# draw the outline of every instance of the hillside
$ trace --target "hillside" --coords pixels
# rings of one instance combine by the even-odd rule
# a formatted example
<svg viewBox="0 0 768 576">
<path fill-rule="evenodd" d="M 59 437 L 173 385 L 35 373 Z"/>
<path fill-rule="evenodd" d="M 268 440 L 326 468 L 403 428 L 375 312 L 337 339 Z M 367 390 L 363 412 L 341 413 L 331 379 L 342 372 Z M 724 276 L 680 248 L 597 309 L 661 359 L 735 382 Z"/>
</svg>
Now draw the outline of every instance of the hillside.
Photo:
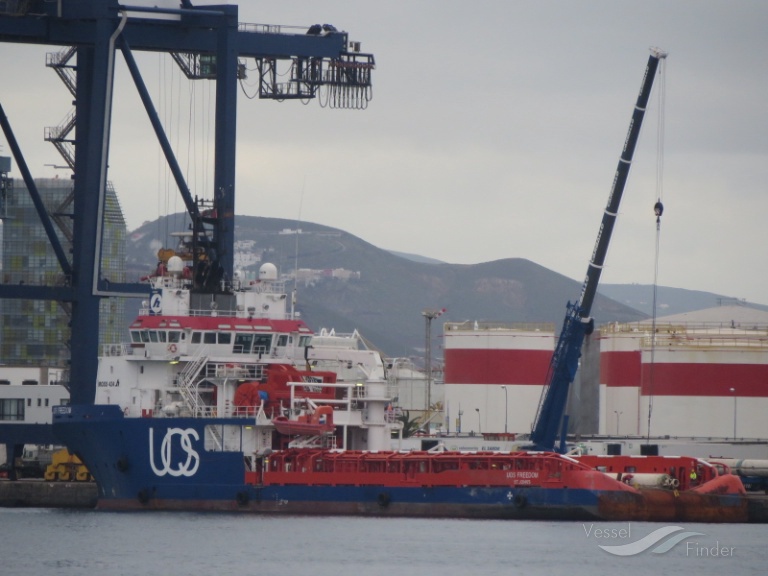
<svg viewBox="0 0 768 576">
<path fill-rule="evenodd" d="M 240 269 L 255 275 L 262 262 L 273 262 L 282 274 L 292 274 L 298 262 L 299 274 L 297 309 L 312 329 L 333 328 L 340 332 L 350 332 L 355 329 L 389 356 L 418 356 L 425 342 L 425 322 L 421 313 L 424 309 L 447 308 L 446 312 L 433 323 L 433 336 L 440 338 L 443 321 L 552 322 L 559 329 L 564 317 L 566 303 L 579 297 L 581 283 L 522 258 L 512 258 L 470 265 L 449 264 L 410 254 L 395 254 L 376 247 L 344 231 L 312 223 L 239 215 L 236 219 L 236 258 Z M 648 285 L 601 285 L 592 312 L 598 326 L 610 322 L 630 322 L 649 317 L 652 309 L 653 287 Z M 175 245 L 169 234 L 186 229 L 183 215 L 177 214 L 146 223 L 131 234 L 127 254 L 128 278 L 139 278 L 154 268 L 158 247 Z M 657 301 L 660 316 L 710 308 L 725 300 L 712 293 L 658 286 Z M 128 322 L 136 315 L 139 303 L 135 299 L 126 306 Z M 768 310 L 766 306 L 752 306 Z"/>
<path fill-rule="evenodd" d="M 357 329 L 370 341 L 390 356 L 407 356 L 424 347 L 425 323 L 421 313 L 426 308 L 444 308 L 448 309 L 433 326 L 433 335 L 440 336 L 443 321 L 552 322 L 559 326 L 564 316 L 566 302 L 578 298 L 580 283 L 522 258 L 513 258 L 471 265 L 421 262 L 380 249 L 346 232 L 316 224 L 269 218 L 238 216 L 236 220 L 236 237 L 240 250 L 246 244 L 249 250 L 261 256 L 262 261 L 240 267 L 245 271 L 256 272 L 262 262 L 273 262 L 282 274 L 292 272 L 297 261 L 299 269 L 327 270 L 342 269 L 360 274 L 359 278 L 343 279 L 324 276 L 298 286 L 298 309 L 306 322 L 315 329 L 332 328 L 344 333 Z M 129 277 L 139 277 L 154 267 L 157 249 L 162 245 L 174 246 L 167 233 L 184 229 L 183 218 L 175 215 L 145 224 L 131 234 L 128 251 Z M 625 322 L 641 319 L 644 314 L 599 294 L 592 309 L 598 324 L 611 321 Z M 129 313 L 132 317 L 139 306 L 136 302 Z M 285 232 L 301 228 L 301 234 Z"/>
<path fill-rule="evenodd" d="M 658 286 L 656 296 L 658 316 L 672 315 L 715 307 L 722 305 L 731 305 L 736 304 L 747 305 L 751 308 L 768 311 L 768 306 L 746 302 L 708 292 Z M 606 296 L 650 316 L 653 309 L 653 285 L 628 284 L 624 285 L 615 284 L 601 285 L 599 291 Z"/>
<path fill-rule="evenodd" d="M 411 254 L 396 254 L 376 247 L 344 231 L 308 222 L 239 215 L 236 219 L 236 260 L 241 270 L 255 275 L 262 262 L 273 262 L 282 274 L 292 274 L 297 264 L 300 271 L 297 309 L 312 329 L 333 328 L 340 332 L 358 331 L 389 356 L 416 356 L 424 348 L 425 334 L 424 309 L 447 308 L 446 312 L 433 324 L 433 336 L 440 337 L 443 321 L 553 322 L 559 331 L 567 302 L 580 296 L 581 283 L 522 258 L 512 258 L 470 265 L 450 264 Z M 652 309 L 653 287 L 646 285 L 601 285 L 592 310 L 597 325 L 612 322 L 630 322 L 649 317 Z M 146 223 L 131 234 L 127 254 L 128 278 L 138 278 L 154 268 L 158 247 L 175 245 L 170 233 L 186 229 L 184 215 L 177 214 Z M 716 306 L 722 297 L 706 292 L 660 287 L 657 291 L 659 315 L 668 315 Z M 135 316 L 139 305 L 136 300 L 127 306 L 128 321 Z"/>
</svg>

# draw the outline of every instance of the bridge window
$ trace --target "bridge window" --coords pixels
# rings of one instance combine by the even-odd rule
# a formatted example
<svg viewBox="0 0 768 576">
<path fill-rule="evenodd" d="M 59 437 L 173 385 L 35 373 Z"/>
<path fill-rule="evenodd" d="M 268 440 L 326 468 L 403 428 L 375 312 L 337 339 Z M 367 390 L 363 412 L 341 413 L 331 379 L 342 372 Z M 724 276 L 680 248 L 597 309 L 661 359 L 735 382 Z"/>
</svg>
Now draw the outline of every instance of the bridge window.
<svg viewBox="0 0 768 576">
<path fill-rule="evenodd" d="M 267 335 L 256 335 L 253 346 L 253 353 L 258 354 L 263 354 L 268 353 L 271 347 L 272 339 L 272 335 L 271 334 Z"/>
<path fill-rule="evenodd" d="M 153 330 L 149 331 L 149 336 L 150 342 L 154 342 L 154 343 L 158 342 L 158 338 L 157 331 Z"/>
<path fill-rule="evenodd" d="M 132 330 L 134 331 L 131 331 L 131 339 L 133 343 L 140 343 L 141 339 L 140 332 L 136 330 Z"/>
<path fill-rule="evenodd" d="M 201 332 L 193 332 L 191 338 L 191 343 L 194 344 L 199 344 L 201 341 Z"/>
<path fill-rule="evenodd" d="M 181 333 L 178 331 L 169 331 L 168 334 L 168 341 L 172 343 L 176 343 L 180 342 L 180 337 Z"/>
<path fill-rule="evenodd" d="M 253 339 L 253 334 L 236 333 L 235 338 L 233 353 L 239 353 L 248 354 L 251 352 L 251 348 Z"/>
<path fill-rule="evenodd" d="M 218 335 L 218 343 L 221 344 L 230 344 L 231 342 L 231 333 L 227 332 L 219 332 Z"/>
<path fill-rule="evenodd" d="M 215 344 L 216 342 L 216 333 L 214 332 L 205 332 L 204 335 L 204 343 L 207 344 Z"/>
<path fill-rule="evenodd" d="M 289 340 L 289 336 L 285 334 L 282 334 L 278 336 L 277 341 L 277 346 L 279 347 L 283 347 L 288 345 Z"/>
<path fill-rule="evenodd" d="M 0 399 L 0 420 L 13 421 L 24 421 L 25 410 L 24 399 Z"/>
</svg>

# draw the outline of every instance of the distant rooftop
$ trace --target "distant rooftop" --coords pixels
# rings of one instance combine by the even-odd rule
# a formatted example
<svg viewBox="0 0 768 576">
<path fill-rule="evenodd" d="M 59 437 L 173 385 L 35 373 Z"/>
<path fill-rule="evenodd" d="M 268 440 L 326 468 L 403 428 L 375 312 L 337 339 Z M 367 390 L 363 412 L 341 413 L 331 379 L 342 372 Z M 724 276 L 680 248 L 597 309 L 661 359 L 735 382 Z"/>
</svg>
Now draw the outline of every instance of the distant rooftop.
<svg viewBox="0 0 768 576">
<path fill-rule="evenodd" d="M 657 317 L 657 322 L 664 323 L 705 323 L 730 324 L 734 326 L 741 326 L 768 325 L 768 312 L 744 305 L 726 305 L 661 317 Z"/>
</svg>

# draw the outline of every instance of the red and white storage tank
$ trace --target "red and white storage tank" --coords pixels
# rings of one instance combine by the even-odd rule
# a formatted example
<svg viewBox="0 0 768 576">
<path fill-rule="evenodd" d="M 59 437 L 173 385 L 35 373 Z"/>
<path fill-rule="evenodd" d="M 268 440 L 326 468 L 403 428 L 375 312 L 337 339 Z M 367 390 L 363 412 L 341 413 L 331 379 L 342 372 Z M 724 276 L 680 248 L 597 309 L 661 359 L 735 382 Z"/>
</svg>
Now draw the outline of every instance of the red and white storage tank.
<svg viewBox="0 0 768 576">
<path fill-rule="evenodd" d="M 654 325 L 651 321 L 602 327 L 600 333 L 600 434 L 646 435 L 650 436 L 768 438 L 768 343 L 768 313 L 743 306 L 723 306 L 701 311 L 657 318 Z"/>
<path fill-rule="evenodd" d="M 506 429 L 510 432 L 529 431 L 536 413 L 555 343 L 554 323 L 510 323 L 468 322 L 446 322 L 443 329 L 445 366 L 444 387 L 445 416 L 451 432 L 500 432 Z"/>
</svg>

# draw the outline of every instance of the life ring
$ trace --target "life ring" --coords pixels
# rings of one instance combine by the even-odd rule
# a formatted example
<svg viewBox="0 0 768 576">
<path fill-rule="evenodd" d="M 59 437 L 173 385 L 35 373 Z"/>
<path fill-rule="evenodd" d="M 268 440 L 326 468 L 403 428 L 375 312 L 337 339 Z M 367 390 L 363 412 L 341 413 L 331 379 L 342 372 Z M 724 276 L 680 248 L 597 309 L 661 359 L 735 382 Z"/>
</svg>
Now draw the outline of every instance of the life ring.
<svg viewBox="0 0 768 576">
<path fill-rule="evenodd" d="M 172 344 L 174 343 L 168 345 L 168 351 L 172 353 L 176 353 L 177 349 L 177 348 L 176 344 Z"/>
</svg>

